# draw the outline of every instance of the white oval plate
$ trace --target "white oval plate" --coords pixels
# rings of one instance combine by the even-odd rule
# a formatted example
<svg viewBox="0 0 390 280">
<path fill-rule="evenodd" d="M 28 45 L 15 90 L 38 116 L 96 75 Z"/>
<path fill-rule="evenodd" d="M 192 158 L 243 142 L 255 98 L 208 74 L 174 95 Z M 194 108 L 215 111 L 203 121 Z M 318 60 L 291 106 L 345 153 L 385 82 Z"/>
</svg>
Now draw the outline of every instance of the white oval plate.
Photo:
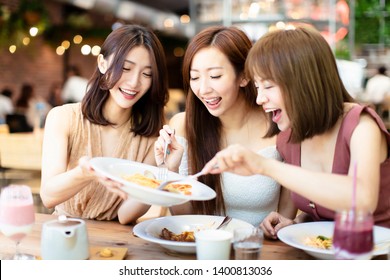
<svg viewBox="0 0 390 280">
<path fill-rule="evenodd" d="M 187 195 L 162 191 L 136 184 L 123 179 L 122 175 L 131 175 L 137 173 L 143 174 L 147 170 L 154 174 L 158 174 L 158 167 L 153 166 L 146 164 L 118 158 L 100 157 L 95 157 L 90 160 L 91 165 L 95 170 L 97 172 L 124 185 L 122 189 L 134 198 L 147 204 L 168 207 L 175 205 L 182 204 L 190 200 L 210 200 L 216 197 L 216 192 L 206 185 L 195 180 L 184 180 L 181 182 L 192 185 L 191 195 Z M 168 180 L 185 178 L 177 173 L 168 171 Z"/>
<path fill-rule="evenodd" d="M 181 253 L 193 254 L 196 253 L 196 247 L 195 242 L 180 242 L 161 239 L 159 236 L 163 228 L 166 228 L 174 233 L 179 234 L 184 231 L 195 231 L 207 229 L 214 229 L 221 223 L 224 218 L 223 216 L 201 215 L 179 215 L 175 216 L 168 216 L 144 221 L 136 225 L 133 229 L 133 233 L 137 236 L 143 239 L 157 244 L 169 250 Z M 231 232 L 236 228 L 242 228 L 247 227 L 254 228 L 251 224 L 241 220 L 233 218 L 228 225 L 227 225 L 222 229 Z"/>
<path fill-rule="evenodd" d="M 315 237 L 319 235 L 329 237 L 333 237 L 334 222 L 328 221 L 322 222 L 311 222 L 295 224 L 285 227 L 279 230 L 277 234 L 278 238 L 285 243 L 293 247 L 304 250 L 308 254 L 318 259 L 324 259 L 329 260 L 334 259 L 334 254 L 333 250 L 329 249 L 323 249 L 315 248 L 305 244 L 305 239 L 309 237 Z M 374 242 L 376 245 L 374 248 L 373 256 L 387 254 L 386 250 L 388 247 L 381 244 L 386 241 L 390 241 L 390 229 L 384 227 L 374 226 Z"/>
</svg>

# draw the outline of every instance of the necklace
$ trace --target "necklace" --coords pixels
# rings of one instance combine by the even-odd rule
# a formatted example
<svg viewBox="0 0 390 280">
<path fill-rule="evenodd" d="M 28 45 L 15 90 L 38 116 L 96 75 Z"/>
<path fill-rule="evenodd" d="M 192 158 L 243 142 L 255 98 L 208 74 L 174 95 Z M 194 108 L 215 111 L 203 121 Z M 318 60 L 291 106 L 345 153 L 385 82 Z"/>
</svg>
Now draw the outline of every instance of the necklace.
<svg viewBox="0 0 390 280">
<path fill-rule="evenodd" d="M 129 120 L 126 120 L 126 121 L 119 125 L 110 125 L 112 128 L 117 129 L 121 128 L 122 127 L 127 123 L 128 123 Z"/>
<path fill-rule="evenodd" d="M 127 124 L 128 122 L 129 124 L 130 118 L 126 119 L 125 121 L 118 125 L 119 124 L 111 124 L 110 126 L 115 129 L 117 129 L 121 128 Z"/>
</svg>

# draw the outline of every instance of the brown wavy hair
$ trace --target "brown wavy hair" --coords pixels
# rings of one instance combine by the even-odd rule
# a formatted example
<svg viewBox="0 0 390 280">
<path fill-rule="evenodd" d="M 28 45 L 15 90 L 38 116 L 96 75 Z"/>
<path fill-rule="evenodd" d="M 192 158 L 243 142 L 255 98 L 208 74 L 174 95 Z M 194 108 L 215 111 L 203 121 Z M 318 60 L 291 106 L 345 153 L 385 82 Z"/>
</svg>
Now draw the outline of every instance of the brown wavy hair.
<svg viewBox="0 0 390 280">
<path fill-rule="evenodd" d="M 115 125 L 104 118 L 103 111 L 103 106 L 109 96 L 109 89 L 113 88 L 122 75 L 124 62 L 129 51 L 136 47 L 141 46 L 145 47 L 149 52 L 152 63 L 152 82 L 151 86 L 144 96 L 133 105 L 131 113 L 131 131 L 138 135 L 147 136 L 158 136 L 159 131 L 165 122 L 164 113 L 164 107 L 168 101 L 168 84 L 166 62 L 164 51 L 162 46 L 156 35 L 149 29 L 145 27 L 137 25 L 123 25 L 110 33 L 101 47 L 101 53 L 106 59 L 112 55 L 112 62 L 105 74 L 101 74 L 97 66 L 88 84 L 88 89 L 86 94 L 82 101 L 82 110 L 84 117 L 93 123 L 105 126 L 110 125 Z"/>
<path fill-rule="evenodd" d="M 228 58 L 234 69 L 237 77 L 244 74 L 245 62 L 252 43 L 243 31 L 235 27 L 214 26 L 205 29 L 199 33 L 192 39 L 187 47 L 183 62 L 183 78 L 184 90 L 187 94 L 186 103 L 186 109 L 185 132 L 188 142 L 189 166 L 189 172 L 193 174 L 202 169 L 205 164 L 221 149 L 221 137 L 222 125 L 220 119 L 210 114 L 205 106 L 195 95 L 192 91 L 190 85 L 190 72 L 193 59 L 197 52 L 204 48 L 211 47 L 218 49 Z M 215 190 L 217 194 L 216 199 L 208 201 L 193 201 L 192 205 L 195 213 L 202 214 L 225 214 L 225 208 L 221 185 L 221 177 L 216 175 L 205 175 L 198 180 L 209 186 Z M 245 99 L 248 108 L 258 108 L 256 101 L 256 90 L 253 82 L 251 80 L 246 87 L 240 88 L 240 93 Z"/>
<path fill-rule="evenodd" d="M 299 26 L 295 29 L 271 31 L 262 37 L 255 43 L 248 56 L 246 63 L 246 70 L 251 77 L 258 76 L 263 79 L 272 81 L 279 86 L 283 97 L 288 115 L 291 121 L 291 134 L 290 141 L 296 143 L 324 132 L 333 127 L 344 111 L 343 102 L 353 102 L 353 98 L 348 93 L 344 86 L 339 74 L 335 58 L 329 45 L 322 35 L 313 28 Z"/>
</svg>

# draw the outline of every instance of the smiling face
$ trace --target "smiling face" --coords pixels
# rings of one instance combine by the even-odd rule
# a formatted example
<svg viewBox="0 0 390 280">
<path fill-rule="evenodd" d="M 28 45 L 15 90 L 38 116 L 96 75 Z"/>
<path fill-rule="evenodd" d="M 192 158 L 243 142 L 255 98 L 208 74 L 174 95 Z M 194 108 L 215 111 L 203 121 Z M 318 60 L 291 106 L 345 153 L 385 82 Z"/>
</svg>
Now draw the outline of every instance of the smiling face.
<svg viewBox="0 0 390 280">
<path fill-rule="evenodd" d="M 257 96 L 256 103 L 259 105 L 261 105 L 266 113 L 272 114 L 272 121 L 275 122 L 280 130 L 283 131 L 287 130 L 290 126 L 290 121 L 284 102 L 280 87 L 275 83 L 269 80 L 264 80 L 256 75 L 254 78 L 258 94 Z"/>
<path fill-rule="evenodd" d="M 202 49 L 196 53 L 192 61 L 190 72 L 190 85 L 191 89 L 194 93 L 201 101 L 212 115 L 218 117 L 224 114 L 236 104 L 238 98 L 240 86 L 244 86 L 247 82 L 243 79 L 239 84 L 234 68 L 226 56 L 222 52 L 215 48 L 211 47 L 207 47 Z"/>
<path fill-rule="evenodd" d="M 121 77 L 112 89 L 110 89 L 110 99 L 113 99 L 121 108 L 129 108 L 135 104 L 149 89 L 152 83 L 152 75 L 150 54 L 144 46 L 137 46 L 130 50 L 125 59 L 123 66 L 123 72 Z M 102 65 L 107 67 L 111 62 L 110 58 L 106 61 L 103 57 Z M 102 73 L 107 68 L 99 67 Z"/>
</svg>

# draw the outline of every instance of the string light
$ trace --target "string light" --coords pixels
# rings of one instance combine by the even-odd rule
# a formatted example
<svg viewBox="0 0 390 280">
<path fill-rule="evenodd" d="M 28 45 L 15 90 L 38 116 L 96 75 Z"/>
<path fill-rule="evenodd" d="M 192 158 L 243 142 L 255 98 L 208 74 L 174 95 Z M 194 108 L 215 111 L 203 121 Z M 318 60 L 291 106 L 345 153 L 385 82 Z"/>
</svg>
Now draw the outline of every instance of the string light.
<svg viewBox="0 0 390 280">
<path fill-rule="evenodd" d="M 63 55 L 65 52 L 65 48 L 62 46 L 58 46 L 56 49 L 56 54 L 59 55 Z"/>
<path fill-rule="evenodd" d="M 88 45 L 83 45 L 81 49 L 81 53 L 84 55 L 89 55 L 91 52 L 91 47 Z"/>
<path fill-rule="evenodd" d="M 65 50 L 69 48 L 70 46 L 70 41 L 66 40 L 64 40 L 61 44 L 61 45 Z"/>
<path fill-rule="evenodd" d="M 29 34 L 33 37 L 34 37 L 38 34 L 38 30 L 39 31 L 37 27 L 31 27 L 29 31 Z"/>
<path fill-rule="evenodd" d="M 25 46 L 29 45 L 30 41 L 31 41 L 29 37 L 24 37 L 22 41 L 23 45 L 25 45 Z"/>
<path fill-rule="evenodd" d="M 83 37 L 80 35 L 75 35 L 73 39 L 73 41 L 75 44 L 79 44 L 83 41 Z"/>
<path fill-rule="evenodd" d="M 164 20 L 164 27 L 167 28 L 173 28 L 174 26 L 174 21 L 170 18 L 168 18 Z"/>
<path fill-rule="evenodd" d="M 190 23 L 190 16 L 186 14 L 183 14 L 180 18 L 180 22 L 183 24 L 187 24 Z"/>
<path fill-rule="evenodd" d="M 93 46 L 91 51 L 92 55 L 97 56 L 100 54 L 100 50 L 101 50 L 100 46 L 94 45 L 96 46 Z"/>
<path fill-rule="evenodd" d="M 11 45 L 9 48 L 9 52 L 13 54 L 14 53 L 15 53 L 17 48 L 16 45 Z"/>
</svg>

